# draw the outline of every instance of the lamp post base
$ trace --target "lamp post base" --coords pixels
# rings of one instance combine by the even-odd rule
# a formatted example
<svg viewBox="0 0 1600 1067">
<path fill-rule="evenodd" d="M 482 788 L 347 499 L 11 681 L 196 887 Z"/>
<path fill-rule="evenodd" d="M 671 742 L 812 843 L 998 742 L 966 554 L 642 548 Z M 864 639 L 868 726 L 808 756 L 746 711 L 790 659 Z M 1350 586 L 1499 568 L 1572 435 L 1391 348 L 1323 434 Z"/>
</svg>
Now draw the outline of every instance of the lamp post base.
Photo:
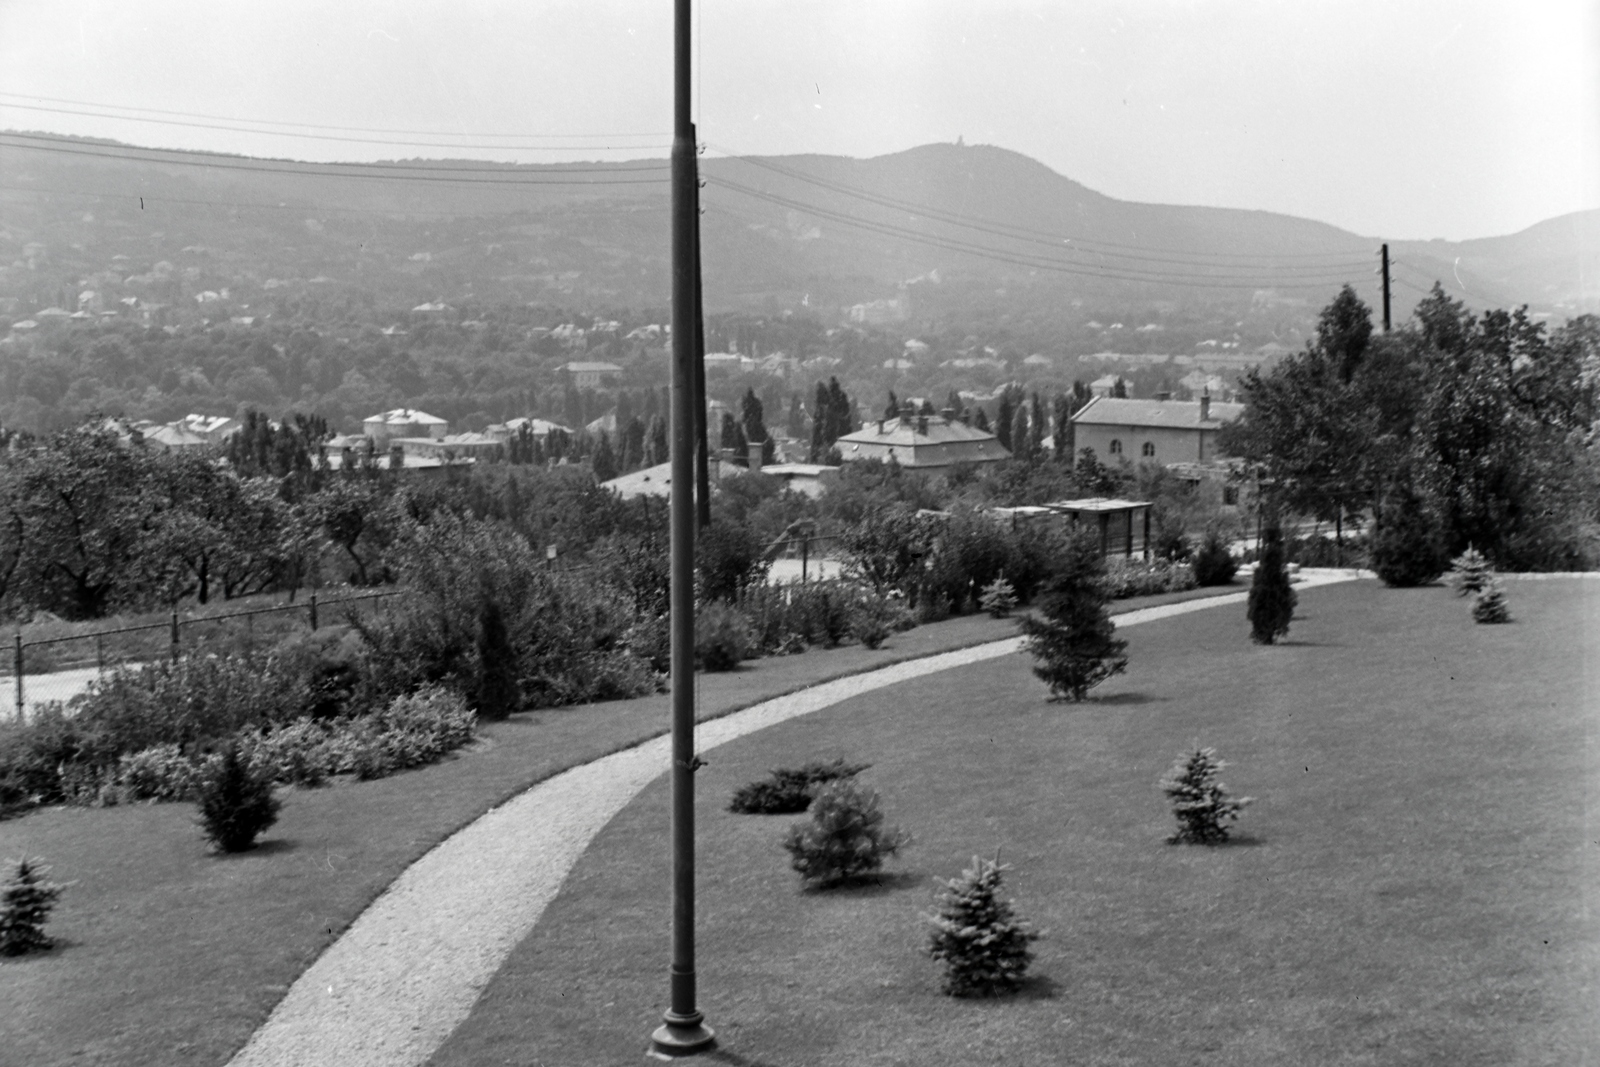
<svg viewBox="0 0 1600 1067">
<path fill-rule="evenodd" d="M 664 1015 L 665 1022 L 651 1034 L 650 1054 L 657 1058 L 668 1058 L 689 1055 L 708 1049 L 714 1045 L 714 1032 L 703 1024 L 703 1015 L 698 1012 L 688 1016 L 680 1016 L 670 1011 Z"/>
</svg>

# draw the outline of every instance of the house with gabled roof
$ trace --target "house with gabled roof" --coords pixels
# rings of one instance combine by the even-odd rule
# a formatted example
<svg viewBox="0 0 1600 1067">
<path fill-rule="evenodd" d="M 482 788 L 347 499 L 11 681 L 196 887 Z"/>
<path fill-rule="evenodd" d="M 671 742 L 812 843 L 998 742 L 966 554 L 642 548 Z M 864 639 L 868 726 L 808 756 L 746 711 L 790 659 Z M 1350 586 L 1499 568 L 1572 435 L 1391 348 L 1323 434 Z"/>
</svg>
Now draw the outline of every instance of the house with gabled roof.
<svg viewBox="0 0 1600 1067">
<path fill-rule="evenodd" d="M 1244 410 L 1244 404 L 1214 402 L 1208 393 L 1196 401 L 1095 397 L 1072 415 L 1075 449 L 1091 448 L 1102 462 L 1113 463 L 1122 458 L 1134 463 L 1211 463 L 1217 458 L 1216 437 L 1224 425 L 1240 417 Z"/>
<path fill-rule="evenodd" d="M 958 463 L 980 464 L 998 462 L 1011 456 L 994 434 L 977 429 L 964 422 L 941 415 L 911 415 L 869 423 L 861 430 L 840 436 L 835 444 L 845 463 L 874 458 L 886 462 L 891 458 L 906 469 L 943 471 Z"/>
<path fill-rule="evenodd" d="M 412 438 L 429 437 L 441 440 L 448 432 L 448 420 L 434 416 L 416 409 L 398 408 L 365 418 L 363 422 L 363 432 L 381 448 L 392 438 Z"/>
</svg>

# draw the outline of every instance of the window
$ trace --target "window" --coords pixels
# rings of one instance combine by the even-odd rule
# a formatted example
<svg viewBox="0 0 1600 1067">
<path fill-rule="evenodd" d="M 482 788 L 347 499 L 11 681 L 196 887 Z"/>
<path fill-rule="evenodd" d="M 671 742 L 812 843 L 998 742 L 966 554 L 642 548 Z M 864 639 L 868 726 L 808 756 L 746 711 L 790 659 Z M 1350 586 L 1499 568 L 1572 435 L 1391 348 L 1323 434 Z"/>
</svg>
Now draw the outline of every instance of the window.
<svg viewBox="0 0 1600 1067">
<path fill-rule="evenodd" d="M 1237 506 L 1239 498 L 1238 486 L 1225 486 L 1223 490 L 1223 504 L 1231 506 Z"/>
<path fill-rule="evenodd" d="M 1112 439 L 1110 443 L 1109 450 L 1110 454 L 1116 455 L 1120 455 L 1123 451 L 1120 439 Z"/>
<path fill-rule="evenodd" d="M 1155 447 L 1153 443 L 1147 442 L 1142 445 L 1142 456 L 1148 458 L 1153 458 L 1155 455 Z"/>
</svg>

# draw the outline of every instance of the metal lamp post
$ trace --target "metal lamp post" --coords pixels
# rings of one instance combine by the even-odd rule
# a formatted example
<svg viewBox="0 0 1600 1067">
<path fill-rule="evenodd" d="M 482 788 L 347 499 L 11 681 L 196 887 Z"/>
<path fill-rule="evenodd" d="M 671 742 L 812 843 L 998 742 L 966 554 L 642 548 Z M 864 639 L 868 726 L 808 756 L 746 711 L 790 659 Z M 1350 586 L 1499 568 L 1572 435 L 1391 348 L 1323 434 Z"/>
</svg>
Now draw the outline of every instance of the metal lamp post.
<svg viewBox="0 0 1600 1067">
<path fill-rule="evenodd" d="M 690 0 L 675 0 L 675 124 L 671 157 L 672 309 L 673 316 L 670 535 L 670 599 L 672 722 L 671 769 L 673 868 L 673 927 L 669 1006 L 662 1025 L 651 1034 L 651 1049 L 657 1055 L 683 1055 L 710 1048 L 715 1038 L 697 1007 L 694 959 L 694 816 L 693 775 L 698 763 L 694 750 L 694 597 L 693 578 L 697 426 L 694 370 L 696 361 L 698 187 L 695 134 L 690 115 Z"/>
</svg>

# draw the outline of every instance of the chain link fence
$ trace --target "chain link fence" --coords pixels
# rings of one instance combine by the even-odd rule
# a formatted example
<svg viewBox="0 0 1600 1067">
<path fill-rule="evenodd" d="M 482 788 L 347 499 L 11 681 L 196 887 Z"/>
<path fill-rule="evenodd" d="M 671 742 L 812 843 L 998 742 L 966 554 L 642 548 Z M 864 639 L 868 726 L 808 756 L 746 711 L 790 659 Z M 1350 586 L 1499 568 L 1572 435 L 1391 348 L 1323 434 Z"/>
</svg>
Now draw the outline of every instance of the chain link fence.
<svg viewBox="0 0 1600 1067">
<path fill-rule="evenodd" d="M 314 591 L 302 602 L 211 614 L 171 612 L 166 620 L 29 640 L 19 630 L 0 670 L 0 714 L 24 722 L 30 708 L 56 701 L 65 702 L 83 692 L 95 678 L 119 666 L 177 659 L 197 649 L 252 651 L 273 646 L 293 633 L 313 631 L 346 605 L 382 600 L 404 594 L 405 590 L 386 590 L 321 600 Z"/>
</svg>

